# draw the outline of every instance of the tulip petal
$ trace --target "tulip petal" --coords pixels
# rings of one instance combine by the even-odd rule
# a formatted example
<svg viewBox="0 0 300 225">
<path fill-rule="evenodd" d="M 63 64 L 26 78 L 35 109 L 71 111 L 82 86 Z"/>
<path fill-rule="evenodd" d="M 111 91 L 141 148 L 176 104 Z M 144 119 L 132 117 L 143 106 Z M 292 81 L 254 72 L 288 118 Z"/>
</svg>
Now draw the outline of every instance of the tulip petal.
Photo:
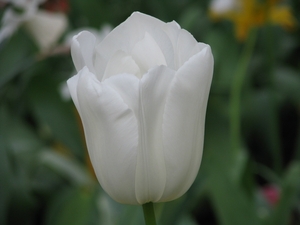
<svg viewBox="0 0 300 225">
<path fill-rule="evenodd" d="M 117 51 L 121 50 L 129 54 L 137 43 L 141 41 L 145 36 L 146 32 L 153 38 L 161 50 L 165 58 L 167 63 L 170 63 L 170 68 L 173 68 L 174 63 L 172 63 L 174 54 L 172 47 L 167 40 L 169 37 L 160 30 L 167 24 L 153 17 L 138 12 L 134 12 L 128 19 L 118 26 L 109 34 L 106 37 L 103 41 L 96 46 L 96 57 L 95 64 L 98 79 L 101 81 L 108 61 Z"/>
<path fill-rule="evenodd" d="M 122 99 L 127 106 L 134 112 L 135 116 L 138 114 L 138 105 L 139 91 L 139 87 L 140 79 L 135 76 L 131 74 L 120 74 L 110 77 L 103 82 L 104 83 L 116 91 Z"/>
<path fill-rule="evenodd" d="M 78 83 L 79 75 L 76 75 L 67 80 L 67 83 L 70 94 L 75 105 L 78 111 L 78 113 L 80 109 L 77 96 L 77 87 Z"/>
<path fill-rule="evenodd" d="M 177 46 L 177 42 L 179 33 L 180 33 L 181 29 L 180 25 L 175 21 L 170 22 L 166 23 L 164 27 L 163 28 L 165 32 L 168 36 L 169 37 L 172 44 L 174 48 Z"/>
<path fill-rule="evenodd" d="M 133 48 L 136 43 L 143 39 L 146 32 L 150 33 L 158 27 L 162 26 L 163 22 L 155 18 L 141 13 L 135 12 L 125 21 L 118 26 L 109 34 L 106 37 L 96 48 L 98 53 L 107 57 L 110 58 L 116 51 L 121 50 L 128 52 Z"/>
<path fill-rule="evenodd" d="M 159 47 L 161 52 L 163 53 L 166 63 L 167 66 L 172 69 L 175 70 L 174 57 L 174 49 L 171 41 L 168 35 L 164 30 L 165 29 L 157 29 L 159 28 L 155 29 L 151 35 Z M 166 27 L 167 25 L 168 24 L 163 24 L 162 28 Z"/>
<path fill-rule="evenodd" d="M 94 52 L 96 40 L 95 36 L 91 33 L 87 31 L 83 31 L 78 34 L 78 35 L 74 36 L 72 41 L 71 48 L 71 53 L 74 64 L 77 71 L 78 72 L 85 66 L 87 66 L 90 71 L 94 73 L 95 73 L 94 64 Z"/>
<path fill-rule="evenodd" d="M 134 48 L 132 50 L 132 55 L 135 61 L 139 66 L 141 70 L 142 74 L 146 73 L 148 70 L 156 66 L 162 65 L 166 65 L 166 60 L 159 47 L 153 38 L 146 31 L 145 36 L 142 40 L 135 44 Z"/>
<path fill-rule="evenodd" d="M 171 70 L 164 66 L 160 66 L 151 70 L 140 79 L 128 74 L 122 74 L 111 77 L 103 81 L 118 93 L 129 108 L 133 110 L 138 121 L 139 133 L 139 142 L 137 159 L 135 177 L 136 175 L 135 184 L 136 197 L 139 204 L 143 204 L 150 201 L 158 201 L 161 197 L 164 191 L 166 179 L 166 171 L 164 159 L 162 132 L 162 125 L 164 108 L 168 91 L 174 77 L 175 71 Z"/>
<path fill-rule="evenodd" d="M 175 71 L 171 70 L 164 66 L 160 66 L 149 71 L 142 79 L 140 83 L 139 96 L 139 110 L 138 114 L 139 128 L 139 151 L 137 156 L 136 179 L 136 197 L 139 203 L 143 204 L 150 201 L 155 202 L 159 200 L 163 194 L 165 188 L 166 176 L 166 169 L 163 149 L 162 128 L 163 115 L 166 99 L 170 84 L 171 84 L 174 77 Z"/>
<path fill-rule="evenodd" d="M 107 66 L 103 77 L 102 80 L 104 80 L 114 75 L 120 74 L 127 73 L 127 74 L 140 75 L 140 69 L 132 57 L 124 52 L 125 51 L 117 51 L 109 61 Z"/>
<path fill-rule="evenodd" d="M 163 127 L 164 149 L 167 174 L 167 179 L 165 191 L 160 201 L 168 201 L 179 197 L 186 192 L 196 177 L 201 161 L 203 147 L 204 129 L 206 106 L 212 77 L 213 67 L 213 59 L 209 45 L 200 52 L 189 59 L 177 72 L 166 101 L 166 105 L 163 120 Z"/>
<path fill-rule="evenodd" d="M 176 69 L 177 68 L 178 69 L 191 57 L 197 53 L 203 50 L 203 47 L 204 49 L 206 45 L 203 43 L 198 43 L 192 35 L 187 31 L 183 29 L 181 29 L 179 35 L 178 34 L 177 44 L 176 48 L 175 55 L 177 57 L 175 60 L 175 65 L 177 65 Z"/>
<path fill-rule="evenodd" d="M 94 74 L 90 73 L 86 66 L 78 75 L 77 94 L 81 117 L 83 122 L 88 150 L 93 165 L 98 179 L 103 188 L 112 198 L 121 203 L 133 204 L 137 204 L 135 193 L 135 174 L 137 153 L 138 137 L 138 128 L 137 121 L 132 110 L 124 102 L 118 93 L 106 84 L 99 82 Z"/>
</svg>

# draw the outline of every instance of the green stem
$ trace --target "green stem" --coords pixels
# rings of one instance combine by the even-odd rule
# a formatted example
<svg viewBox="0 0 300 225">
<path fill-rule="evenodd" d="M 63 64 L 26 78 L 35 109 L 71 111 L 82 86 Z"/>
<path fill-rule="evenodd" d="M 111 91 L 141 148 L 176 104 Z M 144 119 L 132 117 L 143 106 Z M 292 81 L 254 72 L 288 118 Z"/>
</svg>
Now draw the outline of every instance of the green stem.
<svg viewBox="0 0 300 225">
<path fill-rule="evenodd" d="M 270 21 L 266 26 L 267 32 L 265 40 L 266 42 L 266 54 L 267 64 L 268 78 L 268 82 L 270 98 L 270 131 L 269 135 L 270 135 L 272 152 L 273 160 L 273 167 L 275 171 L 279 174 L 281 173 L 282 168 L 281 155 L 281 151 L 280 147 L 281 145 L 279 131 L 279 122 L 278 107 L 276 99 L 274 75 L 274 68 L 275 62 L 273 48 L 274 50 L 273 37 L 272 27 L 270 23 Z"/>
<path fill-rule="evenodd" d="M 249 35 L 239 63 L 233 79 L 231 90 L 230 103 L 230 116 L 231 142 L 233 155 L 237 155 L 242 146 L 241 135 L 241 124 L 240 120 L 241 120 L 240 116 L 241 112 L 240 106 L 241 98 L 241 93 L 246 75 L 247 70 L 252 54 L 256 38 L 256 31 L 254 28 Z"/>
<path fill-rule="evenodd" d="M 154 210 L 153 203 L 151 202 L 141 205 L 143 206 L 143 210 L 145 222 L 146 225 L 156 225 L 155 213 Z"/>
</svg>

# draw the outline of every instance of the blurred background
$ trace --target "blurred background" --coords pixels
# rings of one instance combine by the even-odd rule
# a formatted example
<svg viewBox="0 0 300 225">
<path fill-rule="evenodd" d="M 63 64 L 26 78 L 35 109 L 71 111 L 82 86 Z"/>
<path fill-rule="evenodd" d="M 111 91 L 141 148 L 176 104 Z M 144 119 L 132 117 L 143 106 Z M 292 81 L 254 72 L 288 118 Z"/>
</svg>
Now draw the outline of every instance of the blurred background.
<svg viewBox="0 0 300 225">
<path fill-rule="evenodd" d="M 95 33 L 99 42 L 116 26 L 123 21 L 134 11 L 141 11 L 167 22 L 174 20 L 194 35 L 197 40 L 211 45 L 215 60 L 214 75 L 207 112 L 205 144 L 202 163 L 197 179 L 185 195 L 174 201 L 155 205 L 158 224 L 183 225 L 295 225 L 300 224 L 300 32 L 299 28 L 300 10 L 300 0 L 154 0 L 150 1 L 132 0 L 0 0 L 0 17 L 1 21 L 0 36 L 0 224 L 47 225 L 94 225 L 143 224 L 142 207 L 118 204 L 105 194 L 95 178 L 86 149 L 81 123 L 66 86 L 66 80 L 76 73 L 70 55 L 70 43 L 72 36 L 85 29 Z"/>
</svg>

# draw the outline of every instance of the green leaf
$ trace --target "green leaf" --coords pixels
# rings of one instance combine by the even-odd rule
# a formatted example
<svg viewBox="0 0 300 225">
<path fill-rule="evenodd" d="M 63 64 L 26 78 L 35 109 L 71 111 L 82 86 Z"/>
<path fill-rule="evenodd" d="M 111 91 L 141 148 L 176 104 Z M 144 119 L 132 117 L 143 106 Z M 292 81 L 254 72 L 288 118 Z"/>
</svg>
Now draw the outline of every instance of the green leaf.
<svg viewBox="0 0 300 225">
<path fill-rule="evenodd" d="M 278 93 L 282 95 L 285 99 L 289 99 L 291 100 L 298 105 L 300 101 L 300 79 L 299 72 L 287 67 L 281 67 L 276 70 L 274 80 L 275 86 L 278 91 Z"/>
<path fill-rule="evenodd" d="M 50 204 L 46 216 L 45 225 L 65 225 L 69 224 L 76 225 L 84 225 L 89 224 L 92 209 L 94 201 L 94 194 L 91 190 L 76 188 L 73 189 L 69 188 L 58 193 Z"/>
<path fill-rule="evenodd" d="M 43 63 L 32 72 L 36 75 L 31 81 L 28 88 L 28 95 L 33 112 L 37 119 L 39 128 L 46 130 L 50 132 L 48 135 L 50 140 L 61 143 L 65 146 L 78 158 L 83 161 L 85 156 L 85 152 L 82 141 L 82 137 L 80 133 L 80 120 L 76 116 L 76 110 L 72 101 L 66 102 L 65 103 L 59 93 L 59 88 L 61 84 L 61 79 L 55 79 L 55 70 L 51 69 L 49 64 Z"/>
<path fill-rule="evenodd" d="M 138 205 L 127 205 L 118 203 L 115 201 L 110 197 L 103 191 L 101 191 L 97 196 L 97 215 L 99 215 L 99 220 L 97 224 L 114 225 L 121 225 L 126 224 L 135 225 L 139 225 L 144 223 L 143 213 L 142 206 Z"/>
<path fill-rule="evenodd" d="M 239 47 L 235 41 L 232 37 L 232 35 L 220 30 L 214 29 L 208 29 L 208 31 L 204 37 L 204 42 L 209 44 L 211 46 L 212 52 L 214 56 L 215 65 L 213 82 L 212 87 L 212 92 L 225 93 L 229 92 L 230 86 L 231 88 L 234 73 L 236 69 L 239 58 Z"/>
<path fill-rule="evenodd" d="M 4 222 L 7 218 L 11 224 L 30 224 L 34 217 L 33 210 L 36 206 L 35 197 L 32 195 L 31 176 L 37 163 L 34 159 L 35 154 L 42 144 L 29 127 L 13 114 L 9 110 L 9 109 L 1 104 L 0 109 L 0 183 L 1 181 L 0 191 L 1 195 L 0 200 L 0 224 L 7 224 Z M 18 213 L 18 217 L 10 216 Z"/>
<path fill-rule="evenodd" d="M 251 142 L 256 144 L 252 153 L 258 162 L 266 165 L 273 169 L 275 173 L 280 174 L 282 167 L 282 159 L 280 155 L 280 141 L 278 132 L 278 113 L 279 107 L 282 102 L 278 101 L 280 100 L 271 89 L 261 89 L 259 90 L 251 91 L 247 97 L 248 98 L 244 98 L 243 105 L 243 124 L 246 129 L 244 129 L 246 134 L 251 138 L 255 138 L 256 142 Z"/>
<path fill-rule="evenodd" d="M 4 86 L 8 82 L 16 76 L 17 76 L 19 72 L 23 71 L 33 64 L 35 61 L 35 55 L 36 49 L 33 43 L 25 33 L 21 30 L 13 35 L 8 41 L 4 42 L 4 46 L 0 46 L 0 88 Z"/>
<path fill-rule="evenodd" d="M 199 224 L 190 217 L 186 216 L 184 217 L 180 220 L 178 224 L 181 225 L 195 225 Z"/>
<path fill-rule="evenodd" d="M 91 177 L 89 175 L 85 168 L 84 168 L 77 162 L 74 159 L 68 158 L 50 149 L 51 150 L 45 150 L 40 152 L 38 159 L 38 160 L 41 164 L 42 165 L 47 167 L 54 171 L 61 176 L 62 176 L 74 183 L 80 186 L 91 186 L 93 185 L 93 181 Z"/>
<path fill-rule="evenodd" d="M 205 159 L 210 163 L 205 163 L 209 171 L 209 185 L 208 189 L 210 198 L 218 218 L 221 225 L 255 225 L 260 224 L 257 214 L 253 195 L 249 195 L 242 184 L 242 176 L 234 171 L 236 169 L 240 169 L 244 167 L 243 165 L 245 161 L 242 157 L 234 156 L 230 150 L 229 125 L 225 114 L 220 113 L 220 110 L 213 110 L 210 108 L 207 114 L 205 147 L 204 152 L 206 155 Z"/>
<path fill-rule="evenodd" d="M 10 197 L 11 189 L 11 181 L 12 173 L 9 162 L 8 157 L 7 150 L 6 133 L 6 129 L 4 128 L 8 127 L 8 115 L 7 109 L 0 105 L 0 144 L 0 184 L 1 182 L 0 189 L 0 224 L 7 224 L 6 221 L 6 216 L 8 209 L 8 205 Z"/>
</svg>

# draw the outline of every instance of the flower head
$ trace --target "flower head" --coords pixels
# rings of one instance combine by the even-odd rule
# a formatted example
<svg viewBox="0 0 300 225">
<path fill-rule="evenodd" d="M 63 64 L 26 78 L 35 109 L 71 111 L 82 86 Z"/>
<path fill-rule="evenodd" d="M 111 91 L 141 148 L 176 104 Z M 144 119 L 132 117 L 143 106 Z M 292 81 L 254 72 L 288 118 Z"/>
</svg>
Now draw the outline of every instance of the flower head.
<svg viewBox="0 0 300 225">
<path fill-rule="evenodd" d="M 68 84 L 72 98 L 78 110 L 82 120 L 89 154 L 98 179 L 104 190 L 116 201 L 129 204 L 143 204 L 149 202 L 170 201 L 183 195 L 192 184 L 198 172 L 201 160 L 203 144 L 205 112 L 213 71 L 213 58 L 210 47 L 205 44 L 197 42 L 191 34 L 184 30 L 175 22 L 166 23 L 147 15 L 135 12 L 128 19 L 117 27 L 100 43 L 96 45 L 96 39 L 91 33 L 84 31 L 74 37 L 71 49 L 73 60 L 78 74 L 68 80 Z"/>
</svg>

